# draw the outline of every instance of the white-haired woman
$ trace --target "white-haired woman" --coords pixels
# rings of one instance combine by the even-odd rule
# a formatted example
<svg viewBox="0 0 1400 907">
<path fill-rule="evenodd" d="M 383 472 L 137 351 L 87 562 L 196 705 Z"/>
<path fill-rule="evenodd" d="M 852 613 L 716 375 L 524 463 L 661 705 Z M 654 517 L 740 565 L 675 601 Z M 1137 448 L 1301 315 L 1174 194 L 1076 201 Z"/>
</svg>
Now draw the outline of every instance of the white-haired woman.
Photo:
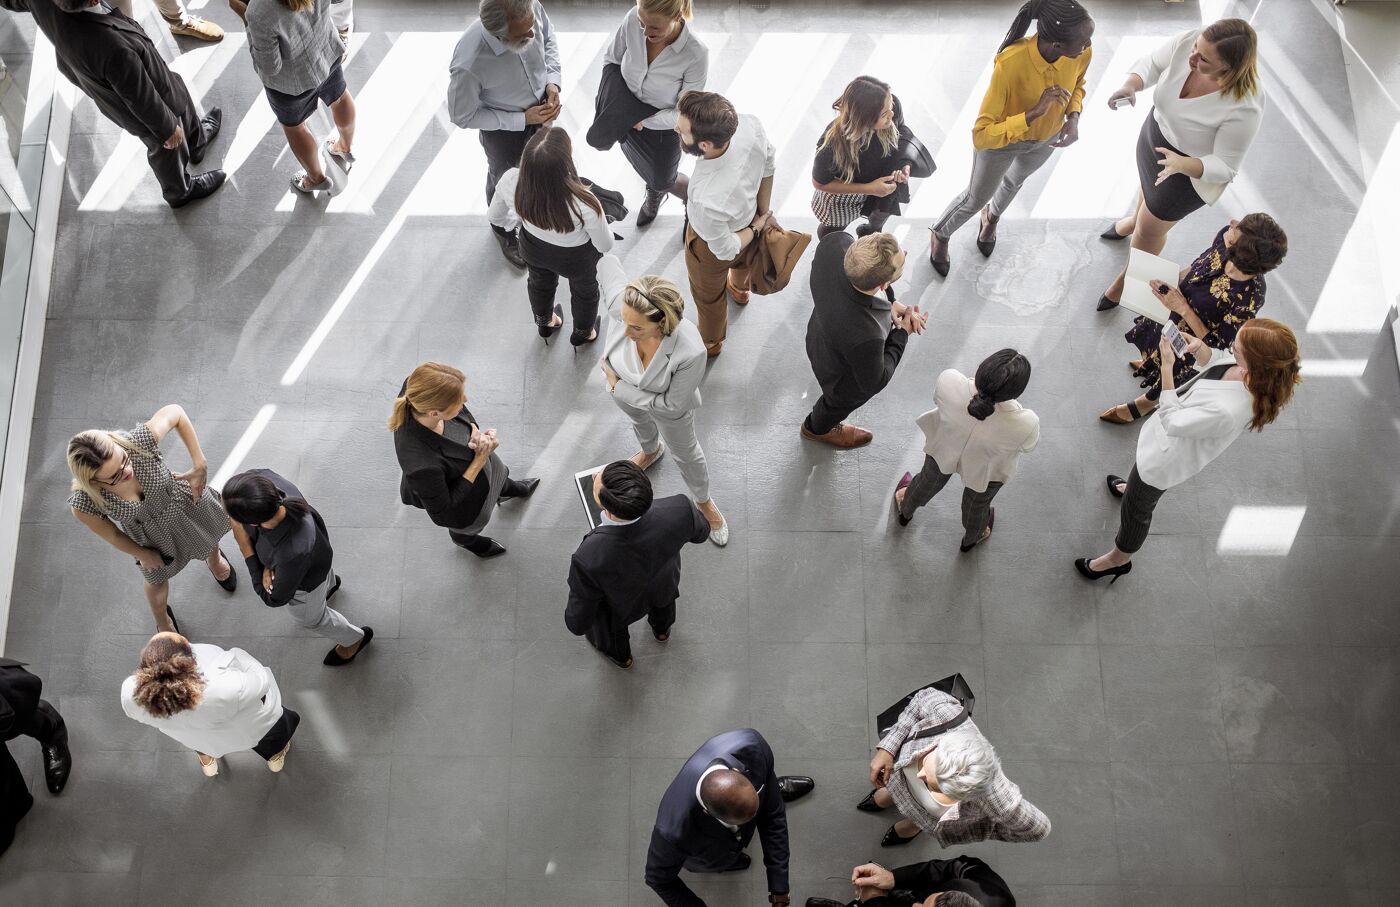
<svg viewBox="0 0 1400 907">
<path fill-rule="evenodd" d="M 67 460 L 73 479 L 69 505 L 76 518 L 114 548 L 134 558 L 145 580 L 145 593 L 158 630 L 180 632 L 168 602 L 169 582 L 190 560 L 203 559 L 220 586 L 231 593 L 236 588 L 236 576 L 219 549 L 219 540 L 231 529 L 218 492 L 207 487 L 207 464 L 192 423 L 182 407 L 173 404 L 162 407 L 150 419 L 129 431 L 86 430 L 69 441 Z M 193 462 L 190 470 L 175 475 L 164 461 L 160 449 L 161 441 L 172 429 L 179 435 Z"/>
<path fill-rule="evenodd" d="M 996 752 L 970 719 L 934 737 L 919 737 L 921 731 L 952 721 L 961 714 L 962 704 L 951 695 L 929 687 L 915 696 L 880 743 L 870 766 L 873 789 L 856 807 L 862 811 L 879 812 L 895 805 L 903 817 L 886 831 L 880 846 L 889 847 L 908 843 L 922 831 L 930 832 L 942 847 L 991 839 L 1010 842 L 1032 842 L 1044 839 L 1052 829 L 1048 817 L 1021 795 L 1019 788 L 1004 776 Z"/>
</svg>

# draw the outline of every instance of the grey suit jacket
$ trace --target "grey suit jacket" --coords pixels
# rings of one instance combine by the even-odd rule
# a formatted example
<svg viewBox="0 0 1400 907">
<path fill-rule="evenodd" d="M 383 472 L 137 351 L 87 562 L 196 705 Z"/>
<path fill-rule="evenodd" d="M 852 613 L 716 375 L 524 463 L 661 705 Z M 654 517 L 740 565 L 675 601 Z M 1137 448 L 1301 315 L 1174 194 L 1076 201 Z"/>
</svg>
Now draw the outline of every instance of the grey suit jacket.
<svg viewBox="0 0 1400 907">
<path fill-rule="evenodd" d="M 248 0 L 246 14 L 247 40 L 255 71 L 266 87 L 285 94 L 296 95 L 315 89 L 325 81 L 334 65 L 342 56 L 343 49 L 331 17 L 331 0 L 316 0 L 310 10 L 294 13 L 277 0 Z"/>
<path fill-rule="evenodd" d="M 683 319 L 673 333 L 664 338 L 656 355 L 637 384 L 621 380 L 612 395 L 623 404 L 648 411 L 659 417 L 677 419 L 694 412 L 701 404 L 700 386 L 704 378 L 707 356 L 704 343 L 694 323 Z M 614 255 L 603 255 L 597 266 L 598 280 L 610 317 L 604 356 L 611 362 L 631 340 L 626 338 L 621 314 L 623 294 L 627 280 L 620 261 Z"/>
</svg>

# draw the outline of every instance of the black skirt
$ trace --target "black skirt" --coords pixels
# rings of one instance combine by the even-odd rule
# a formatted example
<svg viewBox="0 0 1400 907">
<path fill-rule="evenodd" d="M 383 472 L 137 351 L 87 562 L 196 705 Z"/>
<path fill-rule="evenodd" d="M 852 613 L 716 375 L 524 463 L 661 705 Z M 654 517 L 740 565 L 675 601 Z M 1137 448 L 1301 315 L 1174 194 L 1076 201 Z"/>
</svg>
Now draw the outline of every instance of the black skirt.
<svg viewBox="0 0 1400 907">
<path fill-rule="evenodd" d="M 1150 213 L 1160 220 L 1173 222 L 1181 220 L 1206 204 L 1196 192 L 1189 177 L 1179 173 L 1173 175 L 1159 185 L 1155 182 L 1161 169 L 1157 147 L 1165 147 L 1178 154 L 1183 153 L 1167 142 L 1156 120 L 1154 107 L 1145 120 L 1139 135 L 1136 151 L 1136 160 L 1143 199 Z"/>
</svg>

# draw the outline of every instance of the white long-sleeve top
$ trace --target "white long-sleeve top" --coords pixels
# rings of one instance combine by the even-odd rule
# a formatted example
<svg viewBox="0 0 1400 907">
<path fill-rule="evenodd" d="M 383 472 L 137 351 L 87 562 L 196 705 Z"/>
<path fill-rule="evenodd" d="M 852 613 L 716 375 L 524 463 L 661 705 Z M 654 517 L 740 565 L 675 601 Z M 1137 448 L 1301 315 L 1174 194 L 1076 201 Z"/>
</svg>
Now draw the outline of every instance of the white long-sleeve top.
<svg viewBox="0 0 1400 907">
<path fill-rule="evenodd" d="M 472 22 L 456 46 L 450 66 L 447 100 L 449 119 L 462 129 L 522 131 L 526 128 L 524 111 L 541 103 L 547 85 L 562 83 L 559 50 L 552 25 L 542 5 L 534 3 L 535 36 L 521 54 L 514 53 L 499 39 L 484 30 L 479 19 Z"/>
<path fill-rule="evenodd" d="M 1199 375 L 1180 389 L 1163 389 L 1157 410 L 1146 419 L 1139 435 L 1136 453 L 1136 466 L 1143 481 L 1156 488 L 1165 490 L 1180 484 L 1195 475 L 1221 454 L 1245 431 L 1253 417 L 1253 398 L 1243 381 L 1204 377 L 1220 367 L 1234 365 L 1236 360 L 1230 353 L 1216 353 Z"/>
<path fill-rule="evenodd" d="M 1200 29 L 1191 29 L 1171 39 L 1135 63 L 1131 71 L 1142 79 L 1145 87 L 1155 86 L 1153 97 L 1156 121 L 1167 141 L 1186 155 L 1199 158 L 1203 165 L 1202 177 L 1191 181 L 1203 201 L 1213 204 L 1237 174 L 1260 126 L 1264 108 L 1263 90 L 1239 100 L 1228 94 L 1218 92 L 1184 100 L 1180 94 L 1190 70 L 1188 61 Z"/>
<path fill-rule="evenodd" d="M 721 261 L 733 260 L 743 245 L 738 233 L 751 223 L 757 211 L 757 195 L 762 179 L 773 175 L 775 168 L 775 150 L 758 119 L 752 115 L 740 114 L 736 131 L 724 153 L 717 158 L 697 160 L 688 186 L 686 208 L 691 228 L 707 245 L 711 253 Z"/>
<path fill-rule="evenodd" d="M 673 130 L 679 117 L 675 108 L 679 98 L 687 91 L 705 89 L 708 69 L 708 49 L 683 20 L 681 32 L 675 41 L 660 52 L 654 61 L 648 63 L 647 46 L 637 7 L 635 5 L 625 16 L 604 56 L 604 64 L 618 64 L 624 81 L 633 94 L 642 102 L 658 108 L 658 112 L 642 121 L 644 129 Z"/>
<path fill-rule="evenodd" d="M 1015 400 L 995 403 L 994 412 L 984 420 L 978 420 L 967 412 L 968 405 L 976 393 L 975 381 L 954 369 L 946 369 L 936 380 L 934 398 L 935 408 L 919 416 L 916 422 L 926 435 L 925 453 L 934 459 L 943 474 L 959 474 L 966 488 L 976 492 L 984 492 L 990 482 L 1008 482 L 1014 473 L 1020 454 L 1031 451 L 1039 442 L 1040 434 L 1038 416 Z"/>
<path fill-rule="evenodd" d="M 128 676 L 121 691 L 122 709 L 132 719 L 155 728 L 189 748 L 217 758 L 229 753 L 253 749 L 281 717 L 283 710 L 279 689 L 271 670 L 240 648 L 225 650 L 216 645 L 196 643 L 192 645 L 197 666 L 206 680 L 202 698 L 196 708 L 165 718 L 152 716 L 133 700 L 136 676 Z"/>
<path fill-rule="evenodd" d="M 545 242 L 562 247 L 576 247 L 591 242 L 599 252 L 607 252 L 613 247 L 614 237 L 610 226 L 604 216 L 582 202 L 578 204 L 579 213 L 575 218 L 576 228 L 564 234 L 524 221 L 515 210 L 514 202 L 519 176 L 519 168 L 511 168 L 500 177 L 488 213 L 489 223 L 506 230 L 513 230 L 521 226 L 534 236 Z"/>
<path fill-rule="evenodd" d="M 699 408 L 701 404 L 700 386 L 704 378 L 707 355 L 704 343 L 695 324 L 682 319 L 670 336 L 665 336 L 650 363 L 643 367 L 634 341 L 626 337 L 621 312 L 627 279 L 620 261 L 614 255 L 605 255 L 599 261 L 597 271 L 602 300 L 608 309 L 610 322 L 605 345 L 605 358 L 620 380 L 611 394 L 616 401 L 667 418 L 679 418 Z"/>
</svg>

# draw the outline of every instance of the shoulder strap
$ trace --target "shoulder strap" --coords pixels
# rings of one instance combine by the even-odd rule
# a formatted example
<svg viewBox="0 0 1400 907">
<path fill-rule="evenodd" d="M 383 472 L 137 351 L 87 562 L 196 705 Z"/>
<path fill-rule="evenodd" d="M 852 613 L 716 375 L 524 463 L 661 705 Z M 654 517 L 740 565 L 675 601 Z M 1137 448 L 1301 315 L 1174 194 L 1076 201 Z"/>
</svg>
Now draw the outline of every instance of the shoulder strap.
<svg viewBox="0 0 1400 907">
<path fill-rule="evenodd" d="M 938 736 L 959 726 L 970 718 L 971 710 L 964 704 L 961 712 L 952 719 L 910 735 L 905 742 Z"/>
</svg>

